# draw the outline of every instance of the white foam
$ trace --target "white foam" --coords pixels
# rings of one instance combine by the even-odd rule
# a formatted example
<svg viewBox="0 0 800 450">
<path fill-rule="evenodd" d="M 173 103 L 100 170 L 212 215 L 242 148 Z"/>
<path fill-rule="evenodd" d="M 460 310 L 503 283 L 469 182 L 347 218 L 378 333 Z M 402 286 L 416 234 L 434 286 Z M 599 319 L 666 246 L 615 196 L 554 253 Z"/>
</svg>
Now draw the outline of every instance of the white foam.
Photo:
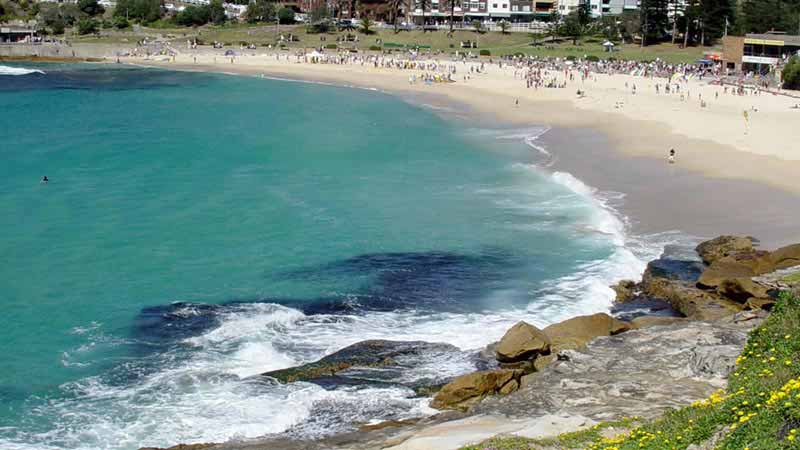
<svg viewBox="0 0 800 450">
<path fill-rule="evenodd" d="M 36 73 L 44 75 L 46 73 L 37 69 L 30 69 L 0 65 L 0 76 L 4 75 L 13 76 L 20 76 L 32 74 Z"/>
</svg>

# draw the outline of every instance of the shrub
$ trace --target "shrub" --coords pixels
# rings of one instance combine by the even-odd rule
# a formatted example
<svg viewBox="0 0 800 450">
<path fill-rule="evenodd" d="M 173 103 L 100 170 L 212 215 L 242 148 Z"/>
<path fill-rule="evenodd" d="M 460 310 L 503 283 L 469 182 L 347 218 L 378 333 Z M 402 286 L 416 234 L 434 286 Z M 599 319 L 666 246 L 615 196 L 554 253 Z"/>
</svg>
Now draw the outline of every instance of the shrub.
<svg viewBox="0 0 800 450">
<path fill-rule="evenodd" d="M 601 59 L 598 56 L 594 55 L 587 55 L 585 59 L 590 62 L 597 62 Z"/>
<path fill-rule="evenodd" d="M 80 35 L 94 34 L 97 31 L 98 25 L 97 21 L 91 18 L 83 18 L 78 21 L 77 28 Z"/>
<path fill-rule="evenodd" d="M 782 73 L 783 89 L 800 90 L 800 57 L 796 56 L 793 56 L 783 69 Z"/>
<path fill-rule="evenodd" d="M 576 60 L 576 56 L 572 55 L 570 55 L 566 57 L 566 60 L 570 61 L 574 61 Z"/>
<path fill-rule="evenodd" d="M 325 46 L 326 49 L 336 49 L 338 48 L 337 44 L 333 43 L 330 43 Z"/>
<path fill-rule="evenodd" d="M 490 56 L 491 54 L 491 52 L 489 50 L 485 49 L 481 49 L 480 51 L 479 49 L 479 55 L 482 56 Z"/>
<path fill-rule="evenodd" d="M 129 23 L 127 19 L 123 16 L 118 16 L 114 18 L 113 24 L 115 28 L 120 29 L 124 29 L 129 27 Z"/>
<path fill-rule="evenodd" d="M 380 51 L 382 50 L 380 46 L 375 45 L 371 45 L 369 48 L 370 51 Z"/>
<path fill-rule="evenodd" d="M 291 24 L 295 23 L 295 11 L 290 8 L 283 7 L 278 12 L 278 17 L 280 24 Z"/>
</svg>

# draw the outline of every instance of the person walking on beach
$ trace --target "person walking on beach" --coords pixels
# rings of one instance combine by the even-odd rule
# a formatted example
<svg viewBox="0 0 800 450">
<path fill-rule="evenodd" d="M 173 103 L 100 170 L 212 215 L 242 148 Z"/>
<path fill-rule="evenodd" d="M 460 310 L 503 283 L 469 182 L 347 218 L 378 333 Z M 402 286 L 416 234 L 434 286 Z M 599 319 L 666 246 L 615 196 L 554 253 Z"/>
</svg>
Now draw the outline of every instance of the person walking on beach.
<svg viewBox="0 0 800 450">
<path fill-rule="evenodd" d="M 676 153 L 674 149 L 674 148 L 669 151 L 668 161 L 670 165 L 675 163 Z"/>
</svg>

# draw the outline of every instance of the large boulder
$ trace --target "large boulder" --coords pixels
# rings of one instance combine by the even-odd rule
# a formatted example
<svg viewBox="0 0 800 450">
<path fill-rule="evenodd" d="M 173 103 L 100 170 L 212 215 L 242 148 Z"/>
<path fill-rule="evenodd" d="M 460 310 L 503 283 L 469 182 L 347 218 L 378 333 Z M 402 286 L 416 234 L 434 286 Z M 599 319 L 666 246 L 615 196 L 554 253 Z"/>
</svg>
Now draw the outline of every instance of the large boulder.
<svg viewBox="0 0 800 450">
<path fill-rule="evenodd" d="M 520 370 L 499 369 L 495 370 L 476 372 L 461 376 L 444 386 L 436 395 L 431 403 L 431 407 L 438 409 L 454 409 L 465 410 L 487 396 L 501 393 L 506 395 L 519 387 L 520 379 L 524 372 Z"/>
<path fill-rule="evenodd" d="M 732 278 L 722 280 L 715 290 L 721 295 L 732 300 L 743 303 L 752 298 L 768 299 L 770 297 L 768 288 L 755 282 L 752 278 Z"/>
<path fill-rule="evenodd" d="M 754 251 L 753 240 L 751 237 L 747 237 L 724 235 L 708 241 L 703 242 L 696 247 L 696 251 L 704 262 L 709 265 L 718 260 L 724 257 L 735 254 L 748 253 Z"/>
<path fill-rule="evenodd" d="M 703 288 L 714 289 L 721 285 L 724 281 L 734 278 L 750 278 L 757 275 L 755 267 L 758 263 L 750 264 L 746 264 L 735 260 L 724 258 L 713 263 L 703 272 L 697 282 L 698 287 Z"/>
<path fill-rule="evenodd" d="M 523 321 L 520 321 L 507 331 L 498 344 L 495 350 L 497 361 L 504 363 L 512 363 L 527 360 L 550 351 L 550 340 L 547 335 L 537 328 Z"/>
<path fill-rule="evenodd" d="M 335 376 L 346 370 L 356 368 L 384 368 L 388 367 L 397 368 L 410 367 L 443 358 L 459 350 L 454 346 L 447 344 L 412 341 L 368 340 L 356 343 L 314 362 L 295 367 L 267 372 L 261 375 L 276 379 L 280 382 L 313 381 Z"/>
<path fill-rule="evenodd" d="M 772 269 L 771 271 L 785 269 L 796 266 L 800 266 L 800 244 L 793 244 L 774 251 L 769 254 L 768 259 L 772 265 Z"/>
<path fill-rule="evenodd" d="M 569 349 L 574 349 L 582 347 L 587 343 L 597 337 L 614 335 L 631 329 L 630 324 L 616 319 L 604 313 L 599 313 L 592 315 L 575 317 L 559 323 L 548 326 L 543 331 L 550 338 L 551 346 L 554 352 Z"/>
</svg>

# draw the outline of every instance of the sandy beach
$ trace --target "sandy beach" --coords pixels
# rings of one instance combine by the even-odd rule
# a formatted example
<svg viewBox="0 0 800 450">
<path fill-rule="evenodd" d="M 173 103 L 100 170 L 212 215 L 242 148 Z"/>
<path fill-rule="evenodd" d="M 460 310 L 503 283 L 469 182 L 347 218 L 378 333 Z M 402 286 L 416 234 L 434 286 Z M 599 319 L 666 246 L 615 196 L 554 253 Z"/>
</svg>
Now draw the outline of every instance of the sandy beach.
<svg viewBox="0 0 800 450">
<path fill-rule="evenodd" d="M 232 59 L 207 51 L 195 55 L 183 54 L 174 57 L 123 57 L 122 62 L 182 70 L 191 70 L 303 80 L 382 90 L 416 102 L 421 99 L 447 117 L 488 126 L 525 126 L 546 124 L 557 128 L 543 137 L 544 142 L 569 140 L 572 144 L 557 146 L 574 150 L 560 155 L 553 169 L 569 171 L 595 188 L 625 193 L 622 211 L 635 219 L 636 231 L 649 233 L 677 230 L 702 238 L 724 233 L 750 234 L 761 237 L 766 245 L 780 245 L 800 240 L 800 234 L 794 225 L 800 217 L 795 206 L 800 199 L 800 127 L 796 127 L 800 110 L 792 108 L 800 99 L 768 93 L 741 96 L 726 92 L 726 88 L 698 80 L 686 80 L 682 89 L 690 99 L 663 93 L 664 80 L 624 75 L 593 75 L 584 81 L 568 81 L 566 88 L 526 88 L 524 81 L 515 77 L 514 67 L 486 64 L 484 73 L 470 75 L 469 80 L 463 80 L 459 71 L 454 83 L 410 83 L 409 76 L 423 74 L 419 71 L 376 68 L 369 64 L 316 64 L 298 61 L 295 56 L 267 54 L 240 55 Z M 666 164 L 669 148 L 677 149 L 677 164 Z M 463 72 L 481 63 L 464 63 Z M 566 80 L 564 73 L 553 73 L 555 79 Z M 708 103 L 701 107 L 699 94 Z M 661 93 L 657 93 L 654 85 L 661 84 Z M 749 120 L 746 124 L 743 113 L 746 109 Z M 585 93 L 580 97 L 575 93 L 578 89 Z M 595 130 L 589 138 L 585 130 Z"/>
</svg>

